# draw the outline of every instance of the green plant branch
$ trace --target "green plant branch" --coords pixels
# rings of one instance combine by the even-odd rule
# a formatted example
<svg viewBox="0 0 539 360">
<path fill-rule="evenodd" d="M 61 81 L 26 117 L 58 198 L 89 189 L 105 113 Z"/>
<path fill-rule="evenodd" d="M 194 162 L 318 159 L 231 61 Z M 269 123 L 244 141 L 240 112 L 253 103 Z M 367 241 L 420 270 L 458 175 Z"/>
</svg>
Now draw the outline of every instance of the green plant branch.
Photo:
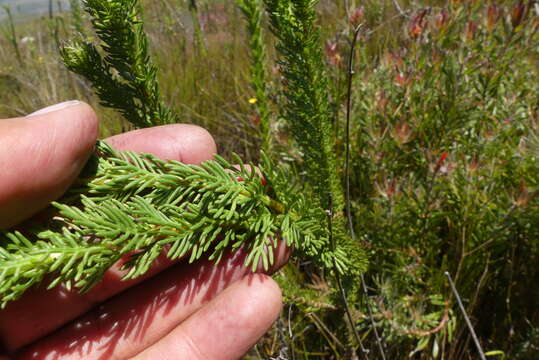
<svg viewBox="0 0 539 360">
<path fill-rule="evenodd" d="M 247 22 L 247 29 L 250 37 L 249 42 L 249 46 L 251 53 L 251 80 L 252 86 L 255 92 L 255 103 L 260 121 L 260 126 L 261 150 L 270 153 L 272 148 L 272 136 L 270 126 L 270 113 L 268 101 L 269 98 L 267 88 L 268 80 L 266 72 L 266 52 L 262 30 L 262 2 L 259 0 L 237 0 L 239 6 Z"/>
<path fill-rule="evenodd" d="M 335 144 L 335 138 L 332 133 L 331 119 L 328 100 L 328 90 L 319 32 L 316 28 L 314 7 L 317 1 L 307 0 L 288 1 L 284 0 L 264 0 L 268 12 L 273 33 L 278 41 L 276 47 L 280 56 L 279 63 L 284 80 L 285 103 L 282 107 L 282 116 L 288 123 L 294 138 L 302 150 L 307 169 L 307 177 L 316 194 L 323 209 L 329 209 L 329 198 L 332 197 L 336 215 L 341 213 L 343 208 L 343 191 L 339 178 L 336 174 L 337 168 L 334 148 Z"/>
<path fill-rule="evenodd" d="M 115 152 L 105 143 L 99 142 L 95 153 L 73 188 L 65 195 L 65 201 L 53 203 L 59 214 L 46 225 L 22 232 L 5 232 L 0 237 L 0 298 L 3 305 L 21 296 L 29 287 L 42 281 L 46 275 L 50 276 L 49 288 L 63 281 L 85 292 L 103 277 L 104 272 L 126 255 L 129 259 L 124 266 L 128 270 L 125 279 L 143 275 L 164 250 L 170 259 L 187 258 L 190 263 L 204 256 L 217 263 L 226 251 L 236 251 L 242 246 L 247 253 L 245 264 L 255 269 L 260 262 L 266 270 L 274 263 L 273 251 L 280 237 L 304 256 L 309 257 L 327 267 L 344 273 L 354 266 L 343 249 L 327 250 L 328 233 L 315 206 L 298 194 L 296 187 L 290 181 L 285 170 L 274 165 L 264 154 L 259 168 L 264 175 L 264 181 L 258 174 L 253 163 L 246 167 L 236 155 L 239 168 L 220 157 L 197 166 L 183 164 L 176 161 L 162 161 L 148 154 L 122 153 Z"/>
<path fill-rule="evenodd" d="M 104 55 L 87 39 L 80 39 L 72 42 L 61 49 L 61 55 L 65 65 L 70 70 L 88 79 L 91 83 L 104 106 L 116 109 L 130 122 L 138 127 L 146 127 L 173 123 L 177 122 L 177 115 L 166 106 L 161 96 L 157 79 L 157 68 L 153 63 L 149 55 L 148 40 L 144 31 L 139 0 L 83 0 L 84 7 L 99 38 Z"/>
<path fill-rule="evenodd" d="M 337 248 L 345 250 L 356 267 L 351 267 L 346 275 L 356 275 L 366 268 L 366 256 L 362 248 L 349 237 L 345 225 L 343 188 L 335 152 L 335 135 L 332 129 L 327 79 L 320 40 L 320 32 L 316 25 L 315 0 L 264 0 L 272 31 L 277 40 L 276 47 L 279 56 L 278 61 L 282 75 L 284 104 L 280 104 L 282 117 L 286 120 L 295 141 L 299 146 L 303 158 L 306 181 L 305 186 L 310 188 L 321 212 L 332 212 L 333 235 Z M 326 248 L 331 249 L 332 244 L 326 243 Z"/>
</svg>

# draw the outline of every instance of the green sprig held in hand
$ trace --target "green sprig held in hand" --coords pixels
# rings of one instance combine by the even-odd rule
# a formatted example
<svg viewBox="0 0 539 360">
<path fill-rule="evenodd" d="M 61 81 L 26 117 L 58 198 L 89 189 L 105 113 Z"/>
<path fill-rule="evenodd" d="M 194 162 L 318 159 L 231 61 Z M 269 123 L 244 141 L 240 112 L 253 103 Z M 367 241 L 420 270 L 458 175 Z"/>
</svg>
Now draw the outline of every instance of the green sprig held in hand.
<svg viewBox="0 0 539 360">
<path fill-rule="evenodd" d="M 47 278 L 49 289 L 63 282 L 84 292 L 101 279 L 104 273 L 122 257 L 132 254 L 124 266 L 128 271 L 124 279 L 142 276 L 163 251 L 171 259 L 186 257 L 192 262 L 204 256 L 218 263 L 225 251 L 234 251 L 242 247 L 247 251 L 246 264 L 254 268 L 261 262 L 266 269 L 273 264 L 273 251 L 279 239 L 329 268 L 333 267 L 335 257 L 340 273 L 352 268 L 346 253 L 338 249 L 333 251 L 328 248 L 328 236 L 323 213 L 315 206 L 293 185 L 284 169 L 276 166 L 264 155 L 259 168 L 265 178 L 259 175 L 252 164 L 247 166 L 235 155 L 236 167 L 219 156 L 198 166 L 160 160 L 151 155 L 115 151 L 105 143 L 99 141 L 95 152 L 79 179 L 61 201 L 52 204 L 59 212 L 45 228 L 2 233 L 0 239 L 0 298 L 2 305 L 19 297 L 29 288 Z"/>
<path fill-rule="evenodd" d="M 280 239 L 295 249 L 297 256 L 311 260 L 325 270 L 351 276 L 366 270 L 366 257 L 362 248 L 348 236 L 344 221 L 342 187 L 335 154 L 335 140 L 328 108 L 328 92 L 319 35 L 315 22 L 314 0 L 263 0 L 273 32 L 277 39 L 276 46 L 284 82 L 281 115 L 287 122 L 304 159 L 305 181 L 288 169 L 274 163 L 262 151 L 258 174 L 253 164 L 245 165 L 237 154 L 232 157 L 236 167 L 219 156 L 198 166 L 160 160 L 149 154 L 120 153 L 101 142 L 77 182 L 59 202 L 53 204 L 58 214 L 46 224 L 19 232 L 0 232 L 0 302 L 2 306 L 19 297 L 30 287 L 47 279 L 49 289 L 61 283 L 85 291 L 101 279 L 106 270 L 128 255 L 126 279 L 143 275 L 163 251 L 170 259 L 185 258 L 192 262 L 204 256 L 217 263 L 226 251 L 236 251 L 241 247 L 247 252 L 246 265 L 255 268 L 261 262 L 266 269 L 273 263 L 273 250 Z M 162 101 L 156 78 L 156 68 L 149 57 L 147 39 L 143 31 L 138 0 L 85 0 L 83 4 L 99 37 L 101 52 L 88 39 L 75 42 L 62 49 L 63 60 L 69 69 L 84 76 L 91 82 L 104 105 L 117 109 L 135 126 L 144 127 L 175 122 L 176 116 Z M 259 26 L 260 14 L 254 1 L 242 2 L 247 17 L 253 17 L 253 25 Z M 261 50 L 254 62 L 263 64 Z M 257 87 L 262 97 L 263 83 Z"/>
</svg>

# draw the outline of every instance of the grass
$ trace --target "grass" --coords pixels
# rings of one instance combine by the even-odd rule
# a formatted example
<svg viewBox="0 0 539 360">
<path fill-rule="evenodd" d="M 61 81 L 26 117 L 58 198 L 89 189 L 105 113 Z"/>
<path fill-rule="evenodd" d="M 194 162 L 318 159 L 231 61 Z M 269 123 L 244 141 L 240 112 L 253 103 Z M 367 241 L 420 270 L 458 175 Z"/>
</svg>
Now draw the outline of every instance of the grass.
<svg viewBox="0 0 539 360">
<path fill-rule="evenodd" d="M 386 359 L 476 359 L 478 355 L 443 272 L 450 272 L 485 351 L 495 359 L 532 359 L 539 351 L 539 290 L 533 286 L 539 279 L 539 217 L 537 197 L 539 182 L 537 125 L 539 120 L 539 10 L 536 2 L 500 1 L 328 1 L 319 3 L 320 24 L 326 51 L 334 124 L 339 134 L 339 151 L 344 151 L 347 70 L 353 26 L 364 23 L 355 57 L 351 121 L 351 204 L 358 241 L 369 249 L 371 260 L 364 293 L 357 279 L 347 286 L 351 314 L 371 359 L 379 358 L 373 328 L 379 331 Z M 221 153 L 238 152 L 248 160 L 256 157 L 260 139 L 248 70 L 250 65 L 245 26 L 240 10 L 230 1 L 199 1 L 197 13 L 190 13 L 186 2 L 178 0 L 145 1 L 146 26 L 167 103 L 181 114 L 182 121 L 207 127 L 215 136 Z M 73 36 L 75 25 L 72 15 L 67 13 L 17 24 L 14 37 L 7 23 L 1 24 L 0 51 L 0 117 L 22 116 L 44 106 L 72 98 L 82 99 L 93 105 L 102 119 L 102 137 L 130 129 L 116 113 L 100 106 L 87 83 L 66 71 L 58 57 L 58 43 Z M 284 290 L 288 305 L 273 329 L 250 353 L 250 358 L 319 359 L 351 359 L 356 345 L 332 281 L 310 263 L 292 263 L 276 276 Z M 294 161 L 296 155 L 285 126 L 273 115 L 274 140 L 285 161 Z M 277 113 L 279 73 L 272 50 L 268 45 L 269 105 L 273 114 Z M 198 37 L 193 19 L 198 19 L 201 29 Z M 275 41 L 266 34 L 267 45 Z M 21 52 L 18 60 L 14 46 Z"/>
</svg>

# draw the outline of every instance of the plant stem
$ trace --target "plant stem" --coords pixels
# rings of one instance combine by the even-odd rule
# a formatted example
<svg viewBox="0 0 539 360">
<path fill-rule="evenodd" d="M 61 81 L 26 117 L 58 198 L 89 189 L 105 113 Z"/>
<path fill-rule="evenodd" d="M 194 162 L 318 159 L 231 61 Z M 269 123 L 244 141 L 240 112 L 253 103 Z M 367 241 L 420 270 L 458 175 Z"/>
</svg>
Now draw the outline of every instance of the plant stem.
<svg viewBox="0 0 539 360">
<path fill-rule="evenodd" d="M 350 126 L 352 80 L 355 73 L 353 69 L 354 61 L 355 48 L 360 31 L 364 24 L 359 24 L 354 30 L 354 34 L 352 40 L 349 57 L 348 68 L 347 110 L 346 113 L 346 135 L 345 139 L 346 147 L 345 170 L 345 177 L 346 191 L 345 195 L 346 199 L 346 213 L 350 235 L 354 241 L 356 239 L 351 212 L 350 183 L 350 168 L 349 164 L 350 160 Z M 382 359 L 385 360 L 385 355 L 381 339 L 379 335 L 375 324 L 371 307 L 368 301 L 368 295 L 363 274 L 361 274 L 361 281 L 364 294 L 366 298 L 366 303 L 369 314 L 369 318 L 371 322 L 377 343 Z M 341 285 L 337 274 L 337 280 L 340 290 L 343 295 L 345 302 L 346 300 L 344 290 Z M 347 314 L 349 313 L 347 308 Z M 362 346 L 362 350 L 365 351 Z"/>
<path fill-rule="evenodd" d="M 386 360 L 385 354 L 381 338 L 379 335 L 374 319 L 372 309 L 368 300 L 368 293 L 365 281 L 364 275 L 362 274 L 360 275 L 361 279 L 362 289 L 364 294 L 366 298 L 366 303 L 369 315 L 369 319 L 373 328 L 373 330 L 379 351 L 381 356 L 383 360 Z"/>
<path fill-rule="evenodd" d="M 483 351 L 479 341 L 473 327 L 462 302 L 455 285 L 450 274 L 446 271 L 444 274 L 447 276 L 450 286 L 457 300 L 460 309 L 462 313 L 470 332 L 476 346 L 478 352 L 480 356 L 481 360 L 486 360 L 486 357 Z"/>
<path fill-rule="evenodd" d="M 11 8 L 7 5 L 4 5 L 3 7 L 8 17 L 9 29 L 9 31 L 6 31 L 8 39 L 12 44 L 18 61 L 21 66 L 25 65 L 22 59 L 17 38 L 13 17 L 11 12 Z"/>
<path fill-rule="evenodd" d="M 336 280 L 342 300 L 344 305 L 346 316 L 355 338 L 360 347 L 362 353 L 365 359 L 369 360 L 367 356 L 368 350 L 364 346 L 362 342 L 361 338 L 356 328 L 350 312 L 346 294 L 338 271 L 336 271 L 335 276 Z M 331 246 L 335 251 L 336 244 L 333 237 L 333 201 L 330 195 L 329 202 L 329 209 L 327 212 L 328 226 Z M 337 268 L 337 266 L 334 259 L 334 267 Z"/>
<path fill-rule="evenodd" d="M 364 24 L 359 24 L 355 29 L 351 45 L 348 66 L 348 79 L 347 96 L 346 119 L 346 147 L 345 170 L 345 184 L 346 188 L 345 191 L 346 213 L 348 220 L 350 235 L 355 239 L 355 234 L 352 222 L 351 209 L 350 186 L 350 126 L 352 81 L 355 73 L 353 69 L 354 63 L 355 48 L 360 31 Z"/>
</svg>

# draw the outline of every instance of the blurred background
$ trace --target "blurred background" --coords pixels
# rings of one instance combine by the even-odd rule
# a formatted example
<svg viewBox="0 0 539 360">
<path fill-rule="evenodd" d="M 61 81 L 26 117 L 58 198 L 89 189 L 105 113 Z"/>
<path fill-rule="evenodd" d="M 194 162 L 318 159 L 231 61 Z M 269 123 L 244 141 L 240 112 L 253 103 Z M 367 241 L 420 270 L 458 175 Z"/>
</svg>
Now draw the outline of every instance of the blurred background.
<svg viewBox="0 0 539 360">
<path fill-rule="evenodd" d="M 16 12 L 21 15 L 36 15 L 45 14 L 49 12 L 49 8 L 51 4 L 48 0 L 0 0 L 0 6 L 8 5 Z M 60 11 L 61 9 L 65 10 L 69 9 L 69 0 L 63 0 L 57 1 L 55 0 L 52 2 L 53 11 Z M 0 20 L 5 18 L 5 14 L 0 12 Z"/>
</svg>

